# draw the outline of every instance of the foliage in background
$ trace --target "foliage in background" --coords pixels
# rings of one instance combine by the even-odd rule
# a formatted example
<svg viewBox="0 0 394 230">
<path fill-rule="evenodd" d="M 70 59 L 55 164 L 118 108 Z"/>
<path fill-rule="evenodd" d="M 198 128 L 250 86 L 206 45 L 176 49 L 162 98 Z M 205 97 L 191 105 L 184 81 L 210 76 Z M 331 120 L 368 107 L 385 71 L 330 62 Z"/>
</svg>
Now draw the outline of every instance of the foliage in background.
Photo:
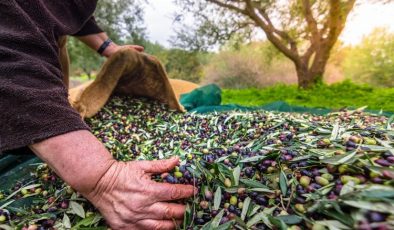
<svg viewBox="0 0 394 230">
<path fill-rule="evenodd" d="M 182 79 L 204 84 L 209 83 L 216 83 L 225 88 L 233 88 L 266 87 L 277 83 L 288 84 L 295 84 L 297 80 L 296 72 L 293 64 L 268 41 L 245 43 L 245 39 L 248 38 L 246 30 L 243 35 L 232 36 L 230 40 L 225 40 L 219 51 L 214 53 L 190 51 L 177 48 L 167 48 L 157 43 L 151 43 L 145 33 L 142 5 L 138 4 L 144 0 L 118 0 L 114 2 L 109 0 L 100 0 L 96 13 L 96 19 L 101 26 L 110 36 L 113 40 L 121 44 L 130 43 L 143 45 L 147 53 L 157 56 L 166 68 L 170 77 Z M 380 29 L 367 36 L 362 43 L 354 47 L 346 47 L 339 40 L 332 50 L 330 59 L 328 63 L 324 77 L 324 82 L 331 83 L 340 81 L 346 77 L 358 83 L 367 83 L 376 86 L 384 86 L 393 87 L 394 81 L 393 75 L 394 71 L 394 35 L 386 30 Z M 76 39 L 69 37 L 68 46 L 72 63 L 71 66 L 72 76 L 86 76 L 88 80 L 93 77 L 101 66 L 104 59 Z"/>
<path fill-rule="evenodd" d="M 112 40 L 118 43 L 132 43 L 139 44 L 146 40 L 146 28 L 144 22 L 144 11 L 141 4 L 145 1 L 143 0 L 101 0 L 97 2 L 97 7 L 95 11 L 95 17 L 97 22 L 100 26 L 109 36 Z"/>
<path fill-rule="evenodd" d="M 388 31 L 388 29 L 382 28 L 376 29 L 370 34 L 363 39 L 361 43 L 353 47 L 345 49 L 346 58 L 344 59 L 343 66 L 344 75 L 356 83 L 367 83 L 376 86 L 394 87 L 394 33 Z"/>
<path fill-rule="evenodd" d="M 71 71 L 71 75 L 74 76 L 86 75 L 89 80 L 93 78 L 94 72 L 98 70 L 102 64 L 105 59 L 99 55 L 94 51 L 74 37 L 68 37 L 68 41 L 67 46 L 69 54 L 71 65 L 70 64 Z"/>
<path fill-rule="evenodd" d="M 183 29 L 178 32 L 178 41 L 186 44 L 182 47 L 192 47 L 197 43 L 197 49 L 205 42 L 208 46 L 229 39 L 233 35 L 245 37 L 246 32 L 253 30 L 264 32 L 267 38 L 281 53 L 292 61 L 295 67 L 299 86 L 306 89 L 322 81 L 326 66 L 332 49 L 345 26 L 347 17 L 355 4 L 355 0 L 333 1 L 326 1 L 320 0 L 316 1 L 304 0 L 300 1 L 296 0 L 287 1 L 243 0 L 236 1 L 230 0 L 176 0 L 178 4 L 184 7 L 185 13 L 192 13 L 196 21 L 194 30 Z"/>
<path fill-rule="evenodd" d="M 357 107 L 368 106 L 368 109 L 394 112 L 394 88 L 375 88 L 364 85 L 357 85 L 347 81 L 335 84 L 328 86 L 323 84 L 319 84 L 310 89 L 305 90 L 299 89 L 294 85 L 292 86 L 278 85 L 261 89 L 243 89 L 245 90 L 227 89 L 223 89 L 223 104 L 237 104 L 251 106 L 257 106 L 262 105 L 276 101 L 284 101 L 292 105 L 301 105 L 311 107 L 318 107 L 338 109 L 345 107 Z"/>
<path fill-rule="evenodd" d="M 156 43 L 152 43 L 148 41 L 145 41 L 142 43 L 145 48 L 145 52 L 155 56 L 159 59 L 164 66 L 170 78 L 187 80 L 192 82 L 199 83 L 204 78 L 203 72 L 203 68 L 209 61 L 210 54 L 205 52 L 201 52 L 189 51 L 176 48 L 166 48 L 161 45 Z"/>
<path fill-rule="evenodd" d="M 296 84 L 297 82 L 296 74 L 292 63 L 287 59 L 271 44 L 267 41 L 263 42 L 254 42 L 247 45 L 243 45 L 235 48 L 231 45 L 226 47 L 220 52 L 216 54 L 213 54 L 211 59 L 204 67 L 204 78 L 203 83 L 215 83 L 224 88 L 238 88 L 261 87 L 272 85 L 276 83 Z"/>
<path fill-rule="evenodd" d="M 96 10 L 94 15 L 98 24 L 109 36 L 113 41 L 119 44 L 140 44 L 147 39 L 146 36 L 146 29 L 144 23 L 144 11 L 140 4 L 142 0 L 100 0 L 98 2 Z M 86 74 L 90 79 L 103 63 L 104 59 L 81 42 L 77 38 L 70 37 L 67 44 L 71 62 L 71 71 L 72 75 L 77 75 Z"/>
</svg>

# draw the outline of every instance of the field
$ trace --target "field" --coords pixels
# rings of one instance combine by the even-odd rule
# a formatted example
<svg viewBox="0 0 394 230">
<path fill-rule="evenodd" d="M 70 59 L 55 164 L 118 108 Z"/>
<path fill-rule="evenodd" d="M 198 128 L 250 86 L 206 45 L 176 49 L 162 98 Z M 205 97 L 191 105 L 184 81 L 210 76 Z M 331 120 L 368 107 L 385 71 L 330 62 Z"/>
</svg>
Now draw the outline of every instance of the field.
<svg viewBox="0 0 394 230">
<path fill-rule="evenodd" d="M 292 105 L 300 105 L 310 107 L 315 107 L 337 109 L 348 107 L 356 108 L 366 106 L 371 110 L 382 110 L 388 112 L 394 112 L 394 88 L 376 88 L 368 86 L 358 85 L 348 82 L 344 82 L 342 83 L 334 84 L 329 86 L 325 85 L 318 85 L 312 89 L 308 90 L 300 90 L 295 86 L 280 85 L 259 89 L 227 89 L 223 90 L 223 104 L 237 104 L 249 106 L 257 106 L 262 105 L 276 101 L 285 101 Z"/>
</svg>

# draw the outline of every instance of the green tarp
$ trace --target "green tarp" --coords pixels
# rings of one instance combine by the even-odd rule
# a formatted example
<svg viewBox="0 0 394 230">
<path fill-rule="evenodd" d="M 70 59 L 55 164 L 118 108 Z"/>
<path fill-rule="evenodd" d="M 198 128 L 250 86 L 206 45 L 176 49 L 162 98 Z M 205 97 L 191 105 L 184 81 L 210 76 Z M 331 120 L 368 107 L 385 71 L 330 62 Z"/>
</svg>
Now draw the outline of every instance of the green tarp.
<svg viewBox="0 0 394 230">
<path fill-rule="evenodd" d="M 292 106 L 284 102 L 280 101 L 260 106 L 251 107 L 247 107 L 233 104 L 229 105 L 221 105 L 221 90 L 217 85 L 211 84 L 197 89 L 190 93 L 182 95 L 180 101 L 183 106 L 190 112 L 201 113 L 218 112 L 222 112 L 234 110 L 246 111 L 257 110 L 277 111 L 284 112 L 289 112 L 310 113 L 320 115 L 326 114 L 332 111 L 332 110 L 324 108 L 310 108 L 302 106 Z M 32 155 L 0 155 L 0 190 L 8 190 L 13 183 L 14 185 L 16 181 L 21 181 L 25 178 L 29 177 L 28 172 L 37 162 L 41 162 L 37 158 Z M 382 113 L 382 115 L 388 116 L 392 116 L 394 113 Z M 374 113 L 380 113 L 377 111 L 368 111 Z"/>
</svg>

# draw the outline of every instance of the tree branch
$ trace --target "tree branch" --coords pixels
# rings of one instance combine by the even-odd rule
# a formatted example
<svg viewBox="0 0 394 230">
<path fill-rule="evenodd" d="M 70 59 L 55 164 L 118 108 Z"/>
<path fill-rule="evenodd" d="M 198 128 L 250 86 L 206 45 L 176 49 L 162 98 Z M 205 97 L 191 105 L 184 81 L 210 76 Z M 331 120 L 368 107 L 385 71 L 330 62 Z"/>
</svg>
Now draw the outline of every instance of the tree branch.
<svg viewBox="0 0 394 230">
<path fill-rule="evenodd" d="M 316 70 L 320 68 L 318 67 L 325 66 L 321 63 L 326 63 L 329 57 L 331 50 L 335 44 L 340 34 L 343 30 L 345 26 L 347 18 L 350 12 L 353 8 L 356 0 L 349 0 L 346 2 L 335 0 L 330 0 L 330 9 L 328 14 L 328 18 L 324 26 L 323 30 L 328 30 L 328 34 L 326 38 L 324 38 L 324 33 L 321 33 L 321 43 L 319 47 L 311 67 L 310 70 Z"/>
<path fill-rule="evenodd" d="M 347 17 L 350 12 L 353 8 L 356 0 L 349 0 L 345 3 L 341 3 L 341 1 L 335 0 L 330 0 L 330 5 L 331 5 L 330 9 L 327 23 L 328 25 L 328 30 L 329 30 L 327 38 L 324 39 L 323 42 L 327 47 L 328 49 L 332 48 L 343 29 L 344 29 Z M 345 4 L 342 7 L 341 4 Z"/>
<path fill-rule="evenodd" d="M 240 8 L 232 4 L 225 3 L 219 0 L 206 0 L 209 2 L 213 3 L 217 5 L 234 11 L 238 13 L 244 14 L 246 13 L 245 9 Z"/>
<path fill-rule="evenodd" d="M 300 61 L 295 42 L 291 42 L 287 41 L 285 41 L 290 43 L 290 50 L 286 45 L 282 44 L 284 43 L 280 40 L 281 34 L 276 34 L 280 36 L 278 38 L 276 35 L 275 27 L 266 20 L 265 17 L 269 18 L 268 15 L 264 16 L 263 14 L 263 18 L 262 18 L 257 15 L 255 11 L 256 9 L 253 5 L 252 1 L 250 0 L 244 0 L 246 4 L 246 8 L 245 9 L 246 13 L 244 13 L 245 15 L 250 17 L 256 24 L 258 26 L 263 29 L 266 35 L 268 40 L 272 42 L 274 46 L 278 49 L 286 56 L 294 62 L 294 63 L 299 64 Z M 282 33 L 282 37 L 283 36 L 290 38 L 288 35 L 283 35 Z M 257 9 L 259 11 L 260 15 L 262 13 Z"/>
<path fill-rule="evenodd" d="M 316 20 L 315 19 L 313 16 L 311 8 L 311 5 L 309 0 L 302 0 L 303 11 L 307 24 L 308 28 L 310 31 L 312 35 L 312 39 L 316 41 L 319 37 L 319 33 Z"/>
</svg>

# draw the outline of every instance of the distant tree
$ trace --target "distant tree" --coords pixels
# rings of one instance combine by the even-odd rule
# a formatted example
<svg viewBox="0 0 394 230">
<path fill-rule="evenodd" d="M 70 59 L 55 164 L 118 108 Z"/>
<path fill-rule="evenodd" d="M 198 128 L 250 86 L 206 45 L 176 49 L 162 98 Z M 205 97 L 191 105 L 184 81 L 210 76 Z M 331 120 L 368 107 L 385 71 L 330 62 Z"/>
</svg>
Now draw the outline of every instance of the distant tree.
<svg viewBox="0 0 394 230">
<path fill-rule="evenodd" d="M 109 36 L 113 41 L 119 44 L 123 44 L 127 43 L 132 44 L 142 44 L 146 39 L 146 29 L 144 23 L 144 13 L 142 4 L 145 0 L 100 0 L 98 2 L 96 10 L 94 15 L 98 24 Z M 74 38 L 70 38 L 68 41 L 68 48 L 71 60 L 72 70 L 79 70 L 86 74 L 90 78 L 92 77 L 92 73 L 99 69 L 104 59 L 88 48 L 88 47 L 78 40 Z"/>
<path fill-rule="evenodd" d="M 116 42 L 122 43 L 126 42 L 140 43 L 146 39 L 146 28 L 144 24 L 144 11 L 142 5 L 145 1 L 143 0 L 100 0 L 97 4 L 95 15 L 97 22 L 106 33 Z"/>
<path fill-rule="evenodd" d="M 68 47 L 71 64 L 71 73 L 81 73 L 87 75 L 88 79 L 92 79 L 94 71 L 98 70 L 105 59 L 101 57 L 87 46 L 75 38 L 71 36 L 68 40 L 67 48 Z"/>
<path fill-rule="evenodd" d="M 203 64 L 204 53 L 183 50 L 181 49 L 169 49 L 167 56 L 167 62 L 165 66 L 170 78 L 181 79 L 191 81 L 197 83 L 199 83 L 203 75 Z"/>
<path fill-rule="evenodd" d="M 349 47 L 345 48 L 345 58 L 342 64 L 344 70 L 345 76 L 359 83 L 367 83 L 375 86 L 394 87 L 394 33 L 389 31 L 387 28 L 377 28 L 368 35 L 364 37 L 361 43 L 353 47 Z"/>
<path fill-rule="evenodd" d="M 355 4 L 356 0 L 291 0 L 287 1 L 275 0 L 176 0 L 177 4 L 183 6 L 185 12 L 192 12 L 197 23 L 193 31 L 182 29 L 178 32 L 177 40 L 173 43 L 184 47 L 202 49 L 228 39 L 235 34 L 242 34 L 244 38 L 248 38 L 253 32 L 260 31 L 264 32 L 268 40 L 281 52 L 294 63 L 297 73 L 299 87 L 308 88 L 321 81 L 331 51 L 344 27 L 348 16 Z"/>
</svg>

